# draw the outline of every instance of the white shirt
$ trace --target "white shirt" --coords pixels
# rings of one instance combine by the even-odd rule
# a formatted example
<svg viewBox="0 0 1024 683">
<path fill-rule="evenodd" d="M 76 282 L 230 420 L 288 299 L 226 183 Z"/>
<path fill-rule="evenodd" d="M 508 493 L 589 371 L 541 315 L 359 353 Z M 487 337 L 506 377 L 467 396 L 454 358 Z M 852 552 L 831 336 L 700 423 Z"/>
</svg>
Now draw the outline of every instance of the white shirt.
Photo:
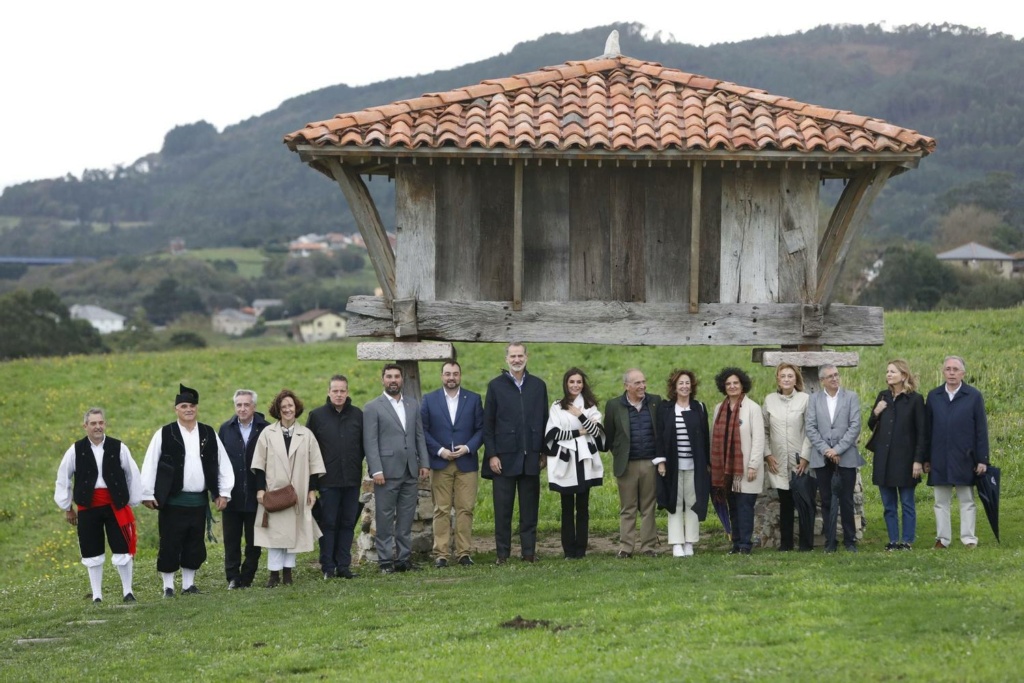
<svg viewBox="0 0 1024 683">
<path fill-rule="evenodd" d="M 838 389 L 835 396 L 831 396 L 826 389 L 825 393 L 826 397 L 826 402 L 829 414 L 830 421 L 834 421 L 838 402 Z"/>
<path fill-rule="evenodd" d="M 963 384 L 961 382 L 954 391 L 950 392 L 948 385 L 945 385 L 945 389 L 949 400 L 951 403 L 961 388 Z"/>
<path fill-rule="evenodd" d="M 65 453 L 59 466 L 55 486 L 54 501 L 61 509 L 66 511 L 71 508 L 73 495 L 72 486 L 72 480 L 76 467 L 76 457 L 74 444 Z M 141 502 L 142 490 L 140 472 L 126 445 L 122 442 L 120 452 L 120 464 L 124 472 L 129 491 L 129 506 L 136 506 Z M 94 489 L 107 488 L 102 472 L 103 446 L 107 437 L 99 445 L 89 442 L 96 461 L 98 475 Z"/>
<path fill-rule="evenodd" d="M 445 391 L 444 393 L 451 421 L 454 424 L 457 412 L 460 392 L 457 389 L 455 396 L 451 396 Z"/>
<path fill-rule="evenodd" d="M 401 396 L 397 399 L 393 399 L 389 394 L 383 393 L 395 411 L 401 423 L 403 430 L 407 430 L 406 419 L 406 411 Z"/>
<path fill-rule="evenodd" d="M 244 425 L 240 422 L 238 423 L 243 442 L 247 447 L 250 436 L 253 423 L 252 419 L 248 424 L 244 424 Z"/>
<path fill-rule="evenodd" d="M 190 432 L 178 421 L 177 425 L 181 433 L 185 449 L 185 456 L 182 492 L 203 492 L 205 482 L 200 455 L 198 422 Z M 162 449 L 162 427 L 154 433 L 147 450 L 141 472 L 143 501 L 155 500 L 155 488 L 157 468 Z M 229 500 L 234 484 L 234 472 L 223 444 L 214 431 L 218 449 L 219 495 Z"/>
</svg>

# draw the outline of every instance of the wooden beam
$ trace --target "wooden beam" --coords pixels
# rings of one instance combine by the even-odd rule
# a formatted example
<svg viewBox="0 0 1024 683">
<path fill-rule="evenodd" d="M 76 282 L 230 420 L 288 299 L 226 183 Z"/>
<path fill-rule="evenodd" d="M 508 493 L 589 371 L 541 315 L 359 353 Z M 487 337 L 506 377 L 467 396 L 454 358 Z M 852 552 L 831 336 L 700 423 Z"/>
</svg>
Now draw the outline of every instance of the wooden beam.
<svg viewBox="0 0 1024 683">
<path fill-rule="evenodd" d="M 517 311 L 522 310 L 523 292 L 523 274 L 524 270 L 523 251 L 523 160 L 517 160 L 515 164 L 513 218 L 513 308 Z"/>
<path fill-rule="evenodd" d="M 395 212 L 397 243 L 395 258 L 396 269 L 395 299 L 435 299 L 436 266 L 437 256 L 435 167 L 425 166 L 404 166 L 399 168 L 396 175 Z"/>
<path fill-rule="evenodd" d="M 575 342 L 618 345 L 662 346 L 717 345 L 791 345 L 814 343 L 837 345 L 880 345 L 884 342 L 882 308 L 835 305 L 824 315 L 825 330 L 819 338 L 809 339 L 801 335 L 802 304 L 700 304 L 698 314 L 688 314 L 688 303 L 635 303 L 588 301 L 564 302 L 523 302 L 522 310 L 515 311 L 510 301 L 417 301 L 419 338 L 449 341 L 505 342 L 516 340 L 531 342 Z M 394 330 L 391 309 L 382 297 L 354 296 L 348 302 L 348 335 L 356 337 L 392 337 Z"/>
<path fill-rule="evenodd" d="M 394 299 L 396 288 L 396 276 L 395 257 L 378 211 L 365 185 L 355 170 L 342 164 L 337 158 L 329 157 L 323 160 L 328 164 L 335 179 L 344 195 L 362 236 L 384 296 L 389 300 Z"/>
<path fill-rule="evenodd" d="M 768 367 L 776 367 L 784 362 L 800 367 L 818 367 L 828 364 L 840 367 L 856 367 L 859 363 L 859 352 L 840 352 L 830 351 L 808 352 L 782 351 L 765 351 L 761 360 L 761 365 Z"/>
<path fill-rule="evenodd" d="M 410 299 L 394 299 L 392 305 L 392 313 L 394 336 L 396 338 L 416 338 L 418 333 L 417 312 L 417 300 L 414 298 Z"/>
<path fill-rule="evenodd" d="M 375 360 L 382 361 L 390 360 L 395 361 L 415 360 L 420 361 L 446 361 L 456 357 L 455 347 L 452 343 L 444 342 L 362 342 L 357 344 L 357 359 L 371 361 Z"/>
<path fill-rule="evenodd" d="M 831 304 L 834 288 L 844 265 L 848 252 L 853 240 L 862 228 L 871 206 L 897 167 L 893 164 L 885 164 L 872 171 L 866 170 L 848 185 L 835 209 L 819 251 L 818 286 L 813 302 L 827 307 Z"/>
<path fill-rule="evenodd" d="M 690 248 L 690 254 L 689 311 L 692 315 L 699 311 L 699 267 L 702 199 L 702 164 L 698 163 L 693 166 L 690 229 L 691 233 Z"/>
</svg>

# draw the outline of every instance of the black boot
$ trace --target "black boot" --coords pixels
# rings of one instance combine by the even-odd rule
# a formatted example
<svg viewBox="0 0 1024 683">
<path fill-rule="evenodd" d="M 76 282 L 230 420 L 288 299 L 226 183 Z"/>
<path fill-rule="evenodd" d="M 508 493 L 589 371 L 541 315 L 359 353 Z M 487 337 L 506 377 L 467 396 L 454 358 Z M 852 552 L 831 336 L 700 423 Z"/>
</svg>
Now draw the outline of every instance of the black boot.
<svg viewBox="0 0 1024 683">
<path fill-rule="evenodd" d="M 283 570 L 283 579 L 282 583 L 285 585 L 292 585 L 293 583 L 292 568 L 285 567 Z"/>
<path fill-rule="evenodd" d="M 269 572 L 269 577 L 268 581 L 266 585 L 267 588 L 273 588 L 281 584 L 280 573 L 277 571 L 273 571 L 273 570 Z"/>
</svg>

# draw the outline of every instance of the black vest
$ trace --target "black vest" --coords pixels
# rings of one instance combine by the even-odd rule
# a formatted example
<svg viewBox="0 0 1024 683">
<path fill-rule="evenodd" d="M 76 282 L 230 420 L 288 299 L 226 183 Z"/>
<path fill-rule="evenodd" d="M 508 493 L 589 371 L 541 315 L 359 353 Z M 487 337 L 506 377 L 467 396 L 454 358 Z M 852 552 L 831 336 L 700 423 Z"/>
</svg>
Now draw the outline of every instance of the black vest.
<svg viewBox="0 0 1024 683">
<path fill-rule="evenodd" d="M 182 434 L 176 422 L 162 427 L 162 437 L 161 452 L 158 462 L 154 493 L 157 503 L 162 506 L 170 496 L 180 493 L 183 489 L 185 451 Z M 200 456 L 204 480 L 204 491 L 208 491 L 215 497 L 219 495 L 219 456 L 216 434 L 212 427 L 199 423 Z"/>
<path fill-rule="evenodd" d="M 83 507 L 90 507 L 99 473 L 89 438 L 84 438 L 75 443 L 75 469 L 73 491 L 73 501 Z M 103 478 L 115 507 L 119 509 L 125 507 L 129 500 L 129 489 L 126 477 L 120 461 L 121 442 L 106 436 L 103 445 L 102 468 Z"/>
</svg>

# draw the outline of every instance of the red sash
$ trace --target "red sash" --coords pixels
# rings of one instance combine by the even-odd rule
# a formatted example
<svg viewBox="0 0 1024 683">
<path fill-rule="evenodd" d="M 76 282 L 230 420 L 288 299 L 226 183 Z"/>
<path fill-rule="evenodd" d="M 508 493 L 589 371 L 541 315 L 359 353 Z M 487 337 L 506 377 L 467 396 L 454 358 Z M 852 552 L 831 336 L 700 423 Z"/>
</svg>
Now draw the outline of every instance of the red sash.
<svg viewBox="0 0 1024 683">
<path fill-rule="evenodd" d="M 135 556 L 137 548 L 137 534 L 134 515 L 130 506 L 118 508 L 114 505 L 108 490 L 104 488 L 98 488 L 93 491 L 92 505 L 87 507 L 79 505 L 79 510 L 96 508 L 108 505 L 113 507 L 115 518 L 127 542 L 130 555 Z"/>
</svg>

